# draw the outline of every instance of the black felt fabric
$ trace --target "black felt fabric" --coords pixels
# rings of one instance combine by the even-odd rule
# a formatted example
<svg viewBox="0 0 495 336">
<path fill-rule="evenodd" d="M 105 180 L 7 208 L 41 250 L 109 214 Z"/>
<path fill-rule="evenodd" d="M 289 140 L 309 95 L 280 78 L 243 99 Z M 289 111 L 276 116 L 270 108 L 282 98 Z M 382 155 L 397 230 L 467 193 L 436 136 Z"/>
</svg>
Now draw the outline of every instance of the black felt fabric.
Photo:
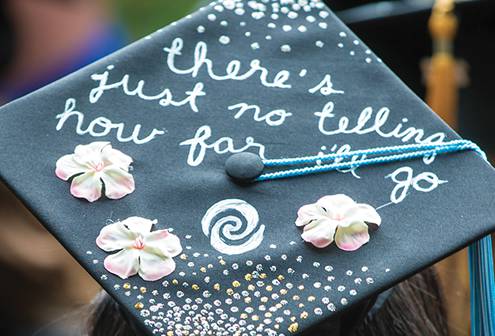
<svg viewBox="0 0 495 336">
<path fill-rule="evenodd" d="M 234 183 L 223 170 L 228 155 L 224 138 L 217 152 L 208 147 L 202 162 L 184 141 L 193 138 L 200 127 L 209 126 L 208 146 L 225 136 L 231 138 L 236 150 L 246 146 L 246 139 L 263 145 L 266 159 L 316 154 L 346 145 L 356 149 L 403 144 L 402 138 L 389 135 L 402 122 L 402 131 L 413 126 L 416 134 L 405 142 L 422 141 L 440 131 L 448 141 L 457 136 L 332 14 L 312 1 L 308 11 L 279 2 L 279 13 L 273 13 L 272 2 L 225 2 L 225 6 L 211 5 L 92 65 L 0 109 L 0 176 L 100 284 L 124 305 L 151 334 L 159 335 L 186 330 L 249 334 L 286 335 L 305 330 L 364 299 L 376 294 L 495 229 L 494 193 L 495 177 L 493 169 L 474 152 L 460 153 L 437 157 L 430 165 L 421 160 L 358 168 L 354 173 L 337 172 L 243 185 Z M 158 282 L 144 282 L 138 275 L 124 281 L 104 270 L 103 259 L 109 254 L 96 247 L 95 238 L 107 223 L 132 216 L 159 220 L 156 229 L 170 228 L 180 237 L 187 260 L 176 257 L 177 271 Z M 69 184 L 57 178 L 54 173 L 56 159 L 73 152 L 76 145 L 104 139 L 134 159 L 135 192 L 120 200 L 101 199 L 93 203 L 74 198 L 69 194 Z M 294 225 L 298 209 L 326 195 L 341 193 L 378 208 L 383 221 L 378 231 L 372 233 L 370 242 L 355 252 L 344 252 L 333 245 L 318 250 L 300 239 L 301 230 Z M 219 201 L 240 198 L 255 208 L 265 229 L 262 244 L 244 254 L 228 255 L 215 250 L 200 223 L 207 210 Z M 203 40 L 208 46 L 207 57 L 212 60 L 214 72 L 225 76 L 227 63 L 237 58 L 242 64 L 240 74 L 248 71 L 250 62 L 256 59 L 269 70 L 265 80 L 272 83 L 278 71 L 289 70 L 288 89 L 261 86 L 261 71 L 244 80 L 212 80 L 203 64 L 196 77 L 173 73 L 167 64 L 167 51 L 177 37 L 184 40 L 182 55 L 176 57 L 176 66 L 181 69 L 192 67 L 195 44 Z M 110 65 L 109 85 L 129 74 L 129 91 L 133 91 L 142 79 L 142 91 L 151 96 L 169 88 L 178 101 L 198 83 L 203 83 L 205 95 L 197 98 L 197 113 L 189 105 L 175 107 L 125 94 L 121 87 L 105 91 L 95 103 L 89 101 L 91 91 L 99 85 L 94 75 L 103 73 Z M 142 125 L 138 139 L 143 139 L 154 129 L 164 132 L 145 144 L 118 141 L 115 128 L 103 137 L 76 134 L 77 116 L 72 115 L 58 131 L 56 117 L 74 104 L 82 119 L 79 125 L 84 131 L 95 118 L 104 117 L 115 123 L 125 123 L 123 137 L 129 136 L 136 124 Z M 340 117 L 348 117 L 347 129 L 328 136 L 318 130 L 318 115 L 329 102 L 334 103 L 333 117 L 329 116 L 324 123 L 325 132 L 338 130 Z M 278 108 L 290 113 L 280 125 L 270 125 L 260 117 Z M 229 110 L 229 106 L 242 103 L 258 105 L 261 111 L 257 121 L 251 109 L 234 119 L 239 110 Z M 312 90 L 329 74 L 334 88 L 345 93 Z M 381 108 L 388 108 L 391 114 L 379 129 L 372 124 Z M 357 129 L 359 114 L 369 106 L 372 110 L 371 120 Z M 227 9 L 232 3 L 245 11 Z M 259 146 L 246 149 L 259 154 Z"/>
</svg>

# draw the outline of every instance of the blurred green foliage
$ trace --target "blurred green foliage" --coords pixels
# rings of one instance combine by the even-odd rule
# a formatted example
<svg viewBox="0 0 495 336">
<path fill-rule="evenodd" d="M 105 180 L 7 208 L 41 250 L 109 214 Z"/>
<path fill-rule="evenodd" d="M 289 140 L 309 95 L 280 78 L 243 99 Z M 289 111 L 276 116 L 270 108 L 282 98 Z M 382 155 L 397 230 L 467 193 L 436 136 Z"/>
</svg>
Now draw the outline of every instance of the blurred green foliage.
<svg viewBox="0 0 495 336">
<path fill-rule="evenodd" d="M 182 17 L 195 9 L 198 6 L 199 0 L 116 0 L 115 3 L 118 15 L 130 33 L 132 38 L 135 39 L 142 37 Z"/>
</svg>

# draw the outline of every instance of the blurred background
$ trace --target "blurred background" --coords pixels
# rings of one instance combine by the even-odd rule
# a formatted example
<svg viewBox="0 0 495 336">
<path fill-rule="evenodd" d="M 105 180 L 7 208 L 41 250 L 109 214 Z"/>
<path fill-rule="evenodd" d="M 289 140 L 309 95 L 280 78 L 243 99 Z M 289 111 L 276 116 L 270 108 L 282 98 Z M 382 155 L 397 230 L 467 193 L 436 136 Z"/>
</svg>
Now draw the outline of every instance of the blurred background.
<svg viewBox="0 0 495 336">
<path fill-rule="evenodd" d="M 490 154 L 495 148 L 495 139 L 492 128 L 495 119 L 492 105 L 495 73 L 495 43 L 495 1 L 487 0 L 399 0 L 387 1 L 365 0 L 326 0 L 327 4 L 421 97 L 445 120 L 465 137 L 475 141 Z M 176 1 L 166 0 L 0 0 L 0 105 L 20 97 L 110 53 L 206 4 L 207 1 L 185 0 Z M 99 290 L 98 286 L 6 188 L 0 184 L 0 282 L 3 289 L 0 293 L 0 336 L 29 335 L 38 328 L 88 303 Z M 462 252 L 436 265 L 447 302 L 451 335 L 469 335 L 469 287 L 466 253 Z"/>
</svg>

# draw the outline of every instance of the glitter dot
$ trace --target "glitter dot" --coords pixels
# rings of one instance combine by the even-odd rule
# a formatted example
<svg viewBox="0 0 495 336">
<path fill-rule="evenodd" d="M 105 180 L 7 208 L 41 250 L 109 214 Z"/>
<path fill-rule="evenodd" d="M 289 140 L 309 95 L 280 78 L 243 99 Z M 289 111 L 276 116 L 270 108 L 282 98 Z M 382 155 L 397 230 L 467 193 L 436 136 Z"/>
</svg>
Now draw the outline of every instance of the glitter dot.
<svg viewBox="0 0 495 336">
<path fill-rule="evenodd" d="M 347 305 L 348 304 L 348 300 L 346 298 L 342 298 L 340 302 L 341 302 L 342 305 Z"/>
<path fill-rule="evenodd" d="M 228 26 L 228 22 L 224 20 L 220 22 L 220 25 L 223 26 Z"/>
<path fill-rule="evenodd" d="M 251 32 L 245 32 L 245 34 L 244 34 L 246 37 L 250 37 L 251 36 Z"/>
<path fill-rule="evenodd" d="M 214 21 L 216 20 L 216 15 L 214 14 L 209 14 L 207 18 L 209 19 L 207 20 Z"/>
<path fill-rule="evenodd" d="M 319 14 L 319 15 L 321 18 L 325 18 L 329 16 L 329 12 L 327 11 L 321 11 Z"/>
<path fill-rule="evenodd" d="M 366 277 L 366 281 L 369 285 L 370 284 L 374 283 L 374 279 L 370 277 L 368 277 L 367 279 Z"/>
<path fill-rule="evenodd" d="M 346 275 L 348 276 L 352 276 L 353 272 L 351 270 L 347 270 L 349 271 L 346 271 Z"/>
<path fill-rule="evenodd" d="M 288 13 L 288 18 L 291 19 L 296 19 L 298 16 L 299 15 L 295 12 L 292 11 Z"/>
<path fill-rule="evenodd" d="M 281 51 L 287 53 L 291 51 L 291 49 L 290 45 L 284 44 L 286 45 L 282 45 L 281 47 Z"/>
<path fill-rule="evenodd" d="M 306 69 L 302 69 L 299 74 L 300 77 L 304 77 L 307 73 L 307 70 Z"/>
<path fill-rule="evenodd" d="M 352 56 L 356 55 L 355 54 L 355 51 L 350 51 L 349 55 L 350 54 Z"/>
<path fill-rule="evenodd" d="M 355 296 L 357 293 L 357 291 L 353 289 L 354 290 L 350 290 L 349 293 L 351 296 Z"/>
<path fill-rule="evenodd" d="M 266 35 L 265 38 L 267 40 L 271 40 L 272 38 L 272 36 L 270 35 Z"/>
<path fill-rule="evenodd" d="M 368 58 L 365 59 L 366 63 L 368 63 L 368 64 L 372 62 L 372 59 L 368 57 Z"/>
<path fill-rule="evenodd" d="M 334 304 L 332 303 L 331 303 L 327 305 L 327 309 L 330 311 L 332 311 L 332 312 L 336 310 L 336 308 Z"/>
<path fill-rule="evenodd" d="M 262 19 L 265 15 L 263 12 L 253 12 L 251 15 L 254 19 L 258 20 Z"/>
<path fill-rule="evenodd" d="M 337 290 L 340 292 L 344 291 L 345 290 L 345 286 L 341 286 L 343 285 L 339 286 L 338 286 Z"/>
<path fill-rule="evenodd" d="M 307 30 L 306 26 L 302 25 L 301 24 L 298 28 L 298 31 L 302 32 L 306 32 Z"/>
<path fill-rule="evenodd" d="M 353 43 L 355 45 L 359 45 L 359 41 L 358 40 L 354 40 Z"/>
<path fill-rule="evenodd" d="M 286 32 L 288 32 L 292 30 L 292 27 L 289 25 L 285 25 L 281 28 Z"/>
<path fill-rule="evenodd" d="M 320 48 L 322 48 L 324 46 L 324 42 L 323 42 L 319 40 L 315 42 L 315 45 Z"/>
<path fill-rule="evenodd" d="M 363 272 L 367 272 L 368 271 L 368 267 L 364 266 L 361 268 L 362 273 Z"/>
<path fill-rule="evenodd" d="M 316 21 L 316 18 L 315 17 L 310 15 L 311 16 L 307 16 L 306 19 L 308 22 L 312 23 Z"/>
<path fill-rule="evenodd" d="M 234 11 L 234 13 L 240 16 L 245 14 L 245 10 L 242 8 L 236 8 Z"/>
<path fill-rule="evenodd" d="M 225 45 L 230 43 L 230 38 L 227 36 L 224 35 L 219 38 L 219 42 Z"/>
<path fill-rule="evenodd" d="M 338 45 L 336 45 L 340 48 L 343 48 L 344 47 L 343 43 L 338 43 Z"/>
<path fill-rule="evenodd" d="M 326 22 L 320 22 L 319 25 L 320 28 L 323 29 L 327 29 L 328 25 Z"/>
</svg>

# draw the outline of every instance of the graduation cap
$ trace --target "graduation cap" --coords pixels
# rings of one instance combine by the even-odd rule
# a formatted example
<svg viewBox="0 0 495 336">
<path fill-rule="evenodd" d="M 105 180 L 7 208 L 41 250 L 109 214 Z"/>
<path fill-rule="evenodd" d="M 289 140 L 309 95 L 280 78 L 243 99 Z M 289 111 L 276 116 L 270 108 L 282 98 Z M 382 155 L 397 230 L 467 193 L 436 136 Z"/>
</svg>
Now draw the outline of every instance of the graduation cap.
<svg viewBox="0 0 495 336">
<path fill-rule="evenodd" d="M 475 144 L 459 138 L 387 68 L 385 64 L 319 1 L 248 1 L 226 0 L 214 3 L 73 74 L 0 109 L 0 177 L 87 270 L 150 335 L 182 335 L 190 333 L 288 335 L 302 333 L 330 318 L 338 331 L 340 317 L 350 311 L 371 309 L 376 295 L 468 244 L 472 244 L 473 315 L 487 331 L 491 328 L 493 278 L 490 238 L 482 238 L 493 231 L 495 174 Z"/>
</svg>

